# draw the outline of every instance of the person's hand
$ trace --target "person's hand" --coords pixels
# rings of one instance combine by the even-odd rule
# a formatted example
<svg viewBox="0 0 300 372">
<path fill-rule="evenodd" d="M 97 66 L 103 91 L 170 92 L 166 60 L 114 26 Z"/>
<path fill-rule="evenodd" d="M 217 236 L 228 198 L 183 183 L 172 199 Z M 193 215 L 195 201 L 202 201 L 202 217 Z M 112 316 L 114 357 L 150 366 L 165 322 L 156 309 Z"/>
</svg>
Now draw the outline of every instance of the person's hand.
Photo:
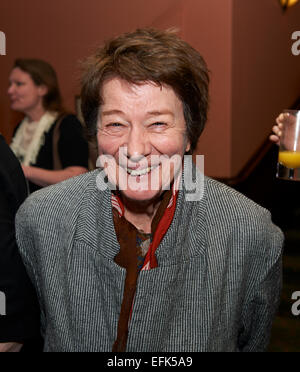
<svg viewBox="0 0 300 372">
<path fill-rule="evenodd" d="M 276 123 L 277 123 L 272 129 L 273 133 L 269 138 L 270 140 L 278 145 L 280 144 L 280 138 L 282 134 L 282 130 L 283 126 L 282 122 L 284 119 L 286 115 L 288 116 L 290 114 L 287 114 L 281 113 L 276 119 Z"/>
<path fill-rule="evenodd" d="M 294 134 L 297 122 L 297 116 L 293 114 L 289 113 L 281 113 L 276 119 L 276 125 L 272 128 L 273 134 L 268 138 L 279 146 L 281 141 L 282 143 L 282 138 L 283 128 L 287 126 L 288 126 L 289 130 L 285 133 L 284 143 L 284 147 L 289 148 L 293 148 L 295 137 L 294 139 Z"/>
</svg>

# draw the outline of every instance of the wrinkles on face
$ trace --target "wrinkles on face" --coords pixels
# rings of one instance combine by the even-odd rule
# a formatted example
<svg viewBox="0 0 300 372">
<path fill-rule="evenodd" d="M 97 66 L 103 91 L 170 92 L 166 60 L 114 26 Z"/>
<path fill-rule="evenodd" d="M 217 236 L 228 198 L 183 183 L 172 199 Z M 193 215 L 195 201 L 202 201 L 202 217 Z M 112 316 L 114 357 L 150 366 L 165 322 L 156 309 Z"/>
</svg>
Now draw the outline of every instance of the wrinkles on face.
<svg viewBox="0 0 300 372">
<path fill-rule="evenodd" d="M 162 172 L 162 164 L 168 162 L 175 155 L 182 157 L 190 147 L 187 137 L 182 103 L 178 98 L 172 88 L 167 86 L 159 86 L 152 83 L 147 83 L 139 85 L 133 85 L 118 78 L 114 78 L 105 82 L 102 89 L 102 95 L 103 103 L 99 112 L 98 125 L 98 140 L 99 154 L 111 155 L 115 160 L 116 166 L 120 168 L 121 179 L 116 178 L 117 185 L 133 179 L 141 186 L 140 190 L 125 190 L 123 195 L 139 199 L 156 197 L 160 193 L 165 182 L 166 172 Z M 149 184 L 149 176 L 155 177 L 158 185 L 158 190 L 152 190 Z M 161 160 L 152 161 L 155 157 Z M 173 178 L 169 174 L 170 182 Z"/>
</svg>

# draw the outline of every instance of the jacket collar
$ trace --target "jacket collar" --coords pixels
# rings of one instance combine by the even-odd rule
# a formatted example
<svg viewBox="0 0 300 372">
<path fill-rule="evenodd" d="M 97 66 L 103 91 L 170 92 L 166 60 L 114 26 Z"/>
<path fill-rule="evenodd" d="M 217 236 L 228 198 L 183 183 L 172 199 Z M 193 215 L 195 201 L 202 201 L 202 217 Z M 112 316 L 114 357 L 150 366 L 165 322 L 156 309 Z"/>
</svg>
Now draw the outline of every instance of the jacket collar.
<svg viewBox="0 0 300 372">
<path fill-rule="evenodd" d="M 205 233 L 207 206 L 207 196 L 205 191 L 206 179 L 203 175 L 190 160 L 185 158 L 183 176 L 180 185 L 175 214 L 172 222 L 165 236 L 156 251 L 159 266 L 165 263 L 175 260 L 196 256 L 205 252 Z M 117 239 L 114 227 L 111 200 L 111 191 L 106 185 L 102 170 L 98 170 L 91 173 L 88 186 L 85 193 L 80 215 L 77 222 L 77 230 L 76 239 L 83 240 L 89 245 L 93 246 L 101 255 L 112 261 L 120 249 Z M 191 193 L 191 188 L 197 184 L 198 189 L 197 192 Z"/>
</svg>

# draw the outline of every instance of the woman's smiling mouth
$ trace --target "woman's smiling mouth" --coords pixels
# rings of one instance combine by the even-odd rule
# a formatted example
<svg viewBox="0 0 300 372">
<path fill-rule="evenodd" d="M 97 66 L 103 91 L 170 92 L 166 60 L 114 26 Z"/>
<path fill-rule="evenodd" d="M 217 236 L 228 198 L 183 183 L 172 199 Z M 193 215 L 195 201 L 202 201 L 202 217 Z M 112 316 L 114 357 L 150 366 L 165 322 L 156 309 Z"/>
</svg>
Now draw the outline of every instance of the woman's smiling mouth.
<svg viewBox="0 0 300 372">
<path fill-rule="evenodd" d="M 127 173 L 131 176 L 135 177 L 136 176 L 141 176 L 145 175 L 149 173 L 158 166 L 157 164 L 157 166 L 153 166 L 141 169 L 134 169 L 126 168 Z"/>
</svg>

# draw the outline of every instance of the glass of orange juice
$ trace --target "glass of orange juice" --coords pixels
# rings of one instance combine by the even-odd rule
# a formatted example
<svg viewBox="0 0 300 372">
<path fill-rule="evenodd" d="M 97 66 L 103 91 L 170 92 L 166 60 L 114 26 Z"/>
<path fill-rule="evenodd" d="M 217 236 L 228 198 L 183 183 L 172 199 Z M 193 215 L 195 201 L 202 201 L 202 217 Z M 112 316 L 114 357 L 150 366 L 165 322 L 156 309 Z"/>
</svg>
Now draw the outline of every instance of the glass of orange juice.
<svg viewBox="0 0 300 372">
<path fill-rule="evenodd" d="M 280 144 L 277 167 L 277 178 L 285 179 L 289 180 L 300 181 L 300 110 L 284 110 L 283 115 L 281 115 L 280 121 L 283 125 L 282 134 L 280 138 Z"/>
</svg>

